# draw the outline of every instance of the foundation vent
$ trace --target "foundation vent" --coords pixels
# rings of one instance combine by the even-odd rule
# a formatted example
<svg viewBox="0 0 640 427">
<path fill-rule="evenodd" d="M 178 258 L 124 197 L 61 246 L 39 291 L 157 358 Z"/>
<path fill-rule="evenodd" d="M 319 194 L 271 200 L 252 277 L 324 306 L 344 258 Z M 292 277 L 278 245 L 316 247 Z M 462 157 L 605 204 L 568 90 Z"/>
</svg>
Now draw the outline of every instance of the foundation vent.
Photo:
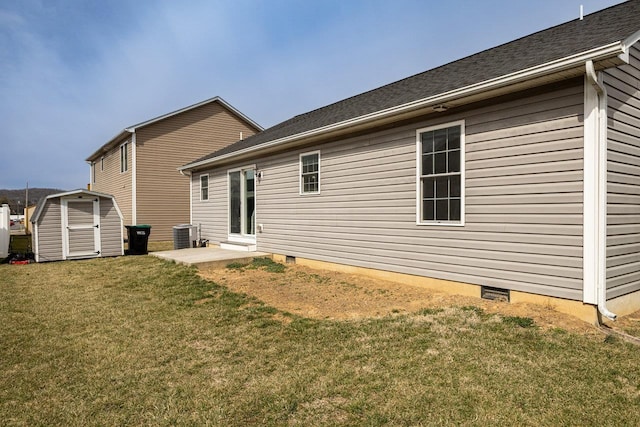
<svg viewBox="0 0 640 427">
<path fill-rule="evenodd" d="M 510 291 L 507 289 L 498 288 L 486 286 L 481 286 L 481 299 L 510 302 Z"/>
<path fill-rule="evenodd" d="M 296 262 L 296 258 L 295 256 L 291 256 L 287 255 L 285 258 L 285 262 L 288 264 L 295 264 Z"/>
</svg>

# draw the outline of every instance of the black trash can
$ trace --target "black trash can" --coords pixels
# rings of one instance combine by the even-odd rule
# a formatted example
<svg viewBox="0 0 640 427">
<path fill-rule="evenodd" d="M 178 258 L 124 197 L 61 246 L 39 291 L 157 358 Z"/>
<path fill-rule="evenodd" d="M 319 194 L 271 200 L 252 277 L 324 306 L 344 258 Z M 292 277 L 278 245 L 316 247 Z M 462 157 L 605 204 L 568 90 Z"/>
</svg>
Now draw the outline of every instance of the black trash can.
<svg viewBox="0 0 640 427">
<path fill-rule="evenodd" d="M 128 246 L 129 248 L 127 254 L 130 255 L 143 255 L 148 254 L 148 239 L 150 234 L 151 226 L 149 225 L 128 225 L 126 226 L 128 233 Z"/>
</svg>

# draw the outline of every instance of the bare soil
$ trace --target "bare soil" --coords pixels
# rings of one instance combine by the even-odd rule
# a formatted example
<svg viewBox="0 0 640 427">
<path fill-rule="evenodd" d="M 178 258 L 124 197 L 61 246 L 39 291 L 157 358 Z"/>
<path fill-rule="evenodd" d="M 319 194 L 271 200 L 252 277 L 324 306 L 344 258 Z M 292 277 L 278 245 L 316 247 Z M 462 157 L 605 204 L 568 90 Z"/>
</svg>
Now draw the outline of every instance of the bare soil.
<svg viewBox="0 0 640 427">
<path fill-rule="evenodd" d="M 317 270 L 297 265 L 287 265 L 285 271 L 281 273 L 270 272 L 263 269 L 244 268 L 240 269 L 214 269 L 202 271 L 201 276 L 233 291 L 248 294 L 283 311 L 302 316 L 319 319 L 352 320 L 413 313 L 425 308 L 443 308 L 453 306 L 473 306 L 481 308 L 488 313 L 498 313 L 505 316 L 531 317 L 540 328 L 558 328 L 584 334 L 601 334 L 596 327 L 570 315 L 558 312 L 549 307 L 532 304 L 489 301 L 477 298 L 438 293 L 425 288 L 358 275 L 322 270 Z M 628 317 L 637 318 L 640 313 Z"/>
</svg>

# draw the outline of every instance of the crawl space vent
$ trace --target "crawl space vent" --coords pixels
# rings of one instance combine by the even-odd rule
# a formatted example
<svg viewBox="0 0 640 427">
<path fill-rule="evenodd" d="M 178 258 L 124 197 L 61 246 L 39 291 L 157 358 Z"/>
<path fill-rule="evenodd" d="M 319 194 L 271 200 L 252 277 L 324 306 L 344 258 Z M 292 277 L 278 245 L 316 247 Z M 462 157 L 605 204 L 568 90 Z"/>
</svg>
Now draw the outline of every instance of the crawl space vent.
<svg viewBox="0 0 640 427">
<path fill-rule="evenodd" d="M 510 291 L 507 289 L 498 288 L 486 286 L 481 286 L 481 298 L 489 300 L 502 301 L 510 302 Z"/>
<path fill-rule="evenodd" d="M 295 264 L 296 262 L 296 258 L 295 256 L 291 256 L 287 255 L 285 258 L 285 262 L 288 264 Z"/>
</svg>

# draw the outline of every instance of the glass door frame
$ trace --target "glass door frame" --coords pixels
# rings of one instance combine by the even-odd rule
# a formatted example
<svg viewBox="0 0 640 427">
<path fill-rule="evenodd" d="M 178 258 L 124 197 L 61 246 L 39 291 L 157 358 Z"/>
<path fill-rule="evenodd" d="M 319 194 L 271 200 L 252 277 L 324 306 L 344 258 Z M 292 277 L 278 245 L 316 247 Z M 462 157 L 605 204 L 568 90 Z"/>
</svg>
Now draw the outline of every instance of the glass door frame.
<svg viewBox="0 0 640 427">
<path fill-rule="evenodd" d="M 246 177 L 245 172 L 252 171 L 254 175 L 253 182 L 253 216 L 255 219 L 256 205 L 256 194 L 257 184 L 255 176 L 256 168 L 254 164 L 227 170 L 227 224 L 228 240 L 232 242 L 249 243 L 256 243 L 255 224 L 255 220 L 253 234 L 247 232 L 247 192 Z M 231 227 L 232 223 L 231 200 L 232 193 L 231 188 L 231 174 L 240 172 L 240 233 L 231 233 Z"/>
</svg>

